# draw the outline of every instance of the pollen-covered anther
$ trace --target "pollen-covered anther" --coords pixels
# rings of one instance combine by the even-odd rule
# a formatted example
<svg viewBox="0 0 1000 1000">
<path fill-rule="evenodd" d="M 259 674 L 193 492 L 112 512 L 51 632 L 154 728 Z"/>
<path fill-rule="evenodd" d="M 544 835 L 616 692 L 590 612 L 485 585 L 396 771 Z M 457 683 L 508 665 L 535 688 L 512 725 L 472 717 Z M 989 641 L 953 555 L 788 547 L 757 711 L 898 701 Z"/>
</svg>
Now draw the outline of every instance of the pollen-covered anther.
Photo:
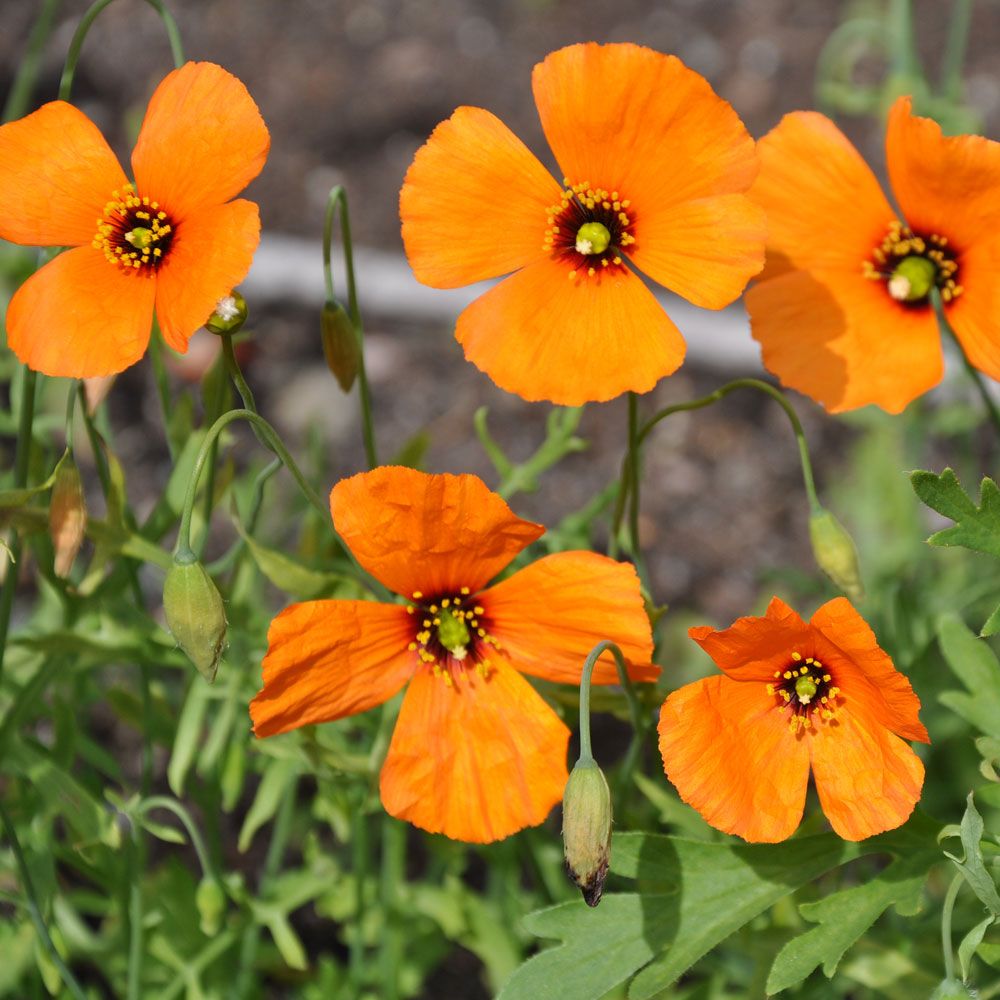
<svg viewBox="0 0 1000 1000">
<path fill-rule="evenodd" d="M 97 227 L 92 246 L 101 251 L 110 263 L 131 272 L 157 268 L 165 259 L 175 233 L 168 215 L 155 200 L 137 195 L 132 185 L 127 183 L 120 191 L 115 190 L 105 206 L 102 217 L 97 220 Z"/>
<path fill-rule="evenodd" d="M 622 250 L 635 243 L 634 220 L 629 211 L 630 200 L 621 198 L 619 192 L 591 186 L 587 181 L 575 184 L 564 178 L 564 188 L 559 203 L 549 206 L 546 211 L 547 227 L 544 231 L 543 250 L 568 264 L 567 277 L 574 282 L 579 277 L 592 277 L 623 265 Z"/>
<path fill-rule="evenodd" d="M 957 279 L 959 269 L 958 256 L 949 245 L 948 238 L 937 233 L 917 234 L 897 220 L 892 221 L 882 242 L 872 250 L 870 257 L 861 263 L 862 275 L 869 280 L 885 283 L 887 293 L 893 300 L 905 305 L 924 306 L 929 300 L 930 293 L 936 288 L 945 304 L 962 294 L 963 289 Z"/>
</svg>

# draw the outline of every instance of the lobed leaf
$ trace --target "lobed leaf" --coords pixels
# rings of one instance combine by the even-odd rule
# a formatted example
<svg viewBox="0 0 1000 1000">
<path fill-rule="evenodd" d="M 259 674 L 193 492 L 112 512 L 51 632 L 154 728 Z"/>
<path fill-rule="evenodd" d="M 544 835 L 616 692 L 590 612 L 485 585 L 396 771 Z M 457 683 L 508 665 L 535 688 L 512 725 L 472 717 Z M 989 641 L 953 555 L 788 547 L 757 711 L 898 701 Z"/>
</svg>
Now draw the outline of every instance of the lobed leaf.
<svg viewBox="0 0 1000 1000">
<path fill-rule="evenodd" d="M 911 483 L 919 498 L 928 506 L 954 521 L 955 525 L 933 534 L 928 540 L 929 544 L 940 546 L 960 546 L 1000 557 L 1000 490 L 991 478 L 983 478 L 980 488 L 980 507 L 976 506 L 963 489 L 952 469 L 947 468 L 938 476 L 928 471 L 916 471 L 911 474 Z"/>
</svg>

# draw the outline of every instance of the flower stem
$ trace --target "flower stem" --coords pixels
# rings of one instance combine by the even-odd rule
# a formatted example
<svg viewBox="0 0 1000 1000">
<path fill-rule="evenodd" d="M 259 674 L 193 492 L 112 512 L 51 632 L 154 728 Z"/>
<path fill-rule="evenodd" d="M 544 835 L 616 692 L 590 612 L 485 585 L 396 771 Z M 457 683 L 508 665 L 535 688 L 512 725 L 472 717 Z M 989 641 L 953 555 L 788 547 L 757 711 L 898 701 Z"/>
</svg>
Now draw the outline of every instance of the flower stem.
<svg viewBox="0 0 1000 1000">
<path fill-rule="evenodd" d="M 3 110 L 2 121 L 7 122 L 21 118 L 27 110 L 38 75 L 43 49 L 51 33 L 60 0 L 42 0 L 42 5 L 34 24 L 26 47 Z"/>
<path fill-rule="evenodd" d="M 586 658 L 581 675 L 579 705 L 580 750 L 579 759 L 582 763 L 593 759 L 590 726 L 590 693 L 593 670 L 598 659 L 606 651 L 610 651 L 614 657 L 621 685 L 624 691 L 629 708 L 633 728 L 638 733 L 642 727 L 641 708 L 627 670 L 625 659 L 619 647 L 611 640 L 602 640 L 591 651 Z"/>
<path fill-rule="evenodd" d="M 402 957 L 402 942 L 398 901 L 399 886 L 405 882 L 406 827 L 401 823 L 386 814 L 382 824 L 381 899 L 386 926 L 381 944 L 382 996 L 385 1000 L 397 1000 L 399 993 L 399 969 Z"/>
<path fill-rule="evenodd" d="M 964 64 L 973 6 L 972 0 L 954 0 L 949 25 L 942 64 L 941 77 L 941 91 L 947 99 L 960 104 L 962 93 L 962 70 Z"/>
<path fill-rule="evenodd" d="M 59 973 L 64 985 L 76 1000 L 86 1000 L 86 995 L 57 950 L 43 918 L 29 870 L 12 822 L 0 799 L 0 819 L 14 855 L 26 900 L 28 911 L 41 942 Z"/>
<path fill-rule="evenodd" d="M 342 185 L 336 185 L 330 190 L 325 213 L 323 236 L 323 262 L 327 299 L 331 303 L 335 302 L 335 295 L 331 259 L 333 220 L 339 207 L 341 238 L 343 243 L 348 297 L 347 309 L 358 345 L 358 375 L 363 437 L 368 467 L 373 470 L 378 464 L 377 449 L 374 431 L 371 399 L 364 358 L 364 334 L 357 295 L 349 214 L 346 190 Z"/>
<path fill-rule="evenodd" d="M 185 806 L 177 800 L 167 796 L 157 795 L 143 799 L 135 810 L 137 815 L 141 816 L 155 809 L 165 809 L 173 813 L 181 822 L 188 834 L 197 857 L 204 876 L 218 881 L 218 875 L 212 863 L 199 829 Z"/>
<path fill-rule="evenodd" d="M 952 936 L 951 932 L 953 908 L 964 878 L 963 873 L 958 873 L 954 877 L 947 891 L 942 907 L 941 930 L 942 950 L 946 979 L 954 979 L 954 956 L 952 946 Z"/>
<path fill-rule="evenodd" d="M 629 536 L 632 559 L 638 564 L 640 559 L 639 520 L 641 476 L 641 441 L 639 434 L 638 397 L 634 392 L 628 392 L 628 453 L 627 460 L 628 482 L 626 490 L 629 502 Z"/>
<path fill-rule="evenodd" d="M 983 379 L 981 374 L 973 365 L 969 359 L 960 340 L 955 333 L 942 308 L 937 309 L 939 325 L 943 335 L 951 339 L 956 346 L 962 359 L 966 373 L 975 386 L 983 402 L 988 415 L 996 430 L 1000 433 L 1000 411 Z"/>
</svg>

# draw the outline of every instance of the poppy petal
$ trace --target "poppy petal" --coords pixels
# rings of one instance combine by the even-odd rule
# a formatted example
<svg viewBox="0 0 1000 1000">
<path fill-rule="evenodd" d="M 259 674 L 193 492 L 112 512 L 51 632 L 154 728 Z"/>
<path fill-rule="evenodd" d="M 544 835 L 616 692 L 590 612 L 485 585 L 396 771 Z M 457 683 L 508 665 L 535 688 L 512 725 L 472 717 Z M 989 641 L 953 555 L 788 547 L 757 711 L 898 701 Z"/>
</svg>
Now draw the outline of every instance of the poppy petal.
<svg viewBox="0 0 1000 1000">
<path fill-rule="evenodd" d="M 452 686 L 425 670 L 418 672 L 407 689 L 380 780 L 382 802 L 388 813 L 430 832 L 468 842 L 488 843 L 541 823 L 561 798 L 567 780 L 566 757 L 570 731 L 525 679 L 507 664 L 497 663 L 485 680 L 474 671 L 457 672 Z"/>
<path fill-rule="evenodd" d="M 223 205 L 207 206 L 178 224 L 165 261 L 157 272 L 156 311 L 164 339 L 174 350 L 185 352 L 189 337 L 208 320 L 218 304 L 247 275 L 260 238 L 259 212 L 256 204 L 241 199 Z"/>
<path fill-rule="evenodd" d="M 860 274 L 863 262 L 882 241 L 895 215 L 872 171 L 844 134 L 824 115 L 813 112 L 796 112 L 789 114 L 757 144 L 762 167 L 749 196 L 766 209 L 768 229 L 768 263 L 766 277 L 790 269 L 843 269 L 852 274 Z"/>
<path fill-rule="evenodd" d="M 263 662 L 263 687 L 249 705 L 257 737 L 270 736 L 304 726 L 329 721 L 363 712 L 392 698 L 402 688 L 415 669 L 416 655 L 406 649 L 413 638 L 413 622 L 403 607 L 363 601 L 327 600 L 292 604 L 274 619 L 268 633 L 269 648 Z"/>
<path fill-rule="evenodd" d="M 721 309 L 739 297 L 749 279 L 760 271 L 764 263 L 764 241 L 767 229 L 764 211 L 744 195 L 731 194 L 676 204 L 655 213 L 637 215 L 635 225 L 636 243 L 625 251 L 631 260 L 648 276 L 701 308 Z"/>
<path fill-rule="evenodd" d="M 849 662 L 847 676 L 843 672 L 843 668 L 837 671 L 837 683 L 852 702 L 861 698 L 866 712 L 881 726 L 909 740 L 929 742 L 927 731 L 918 718 L 920 703 L 907 677 L 896 669 L 890 657 L 880 647 L 873 631 L 847 599 L 840 596 L 817 609 L 809 624 L 841 651 Z"/>
<path fill-rule="evenodd" d="M 995 278 L 1000 271 L 1000 240 L 979 242 L 961 255 L 959 277 L 964 292 L 944 306 L 945 314 L 968 359 L 973 366 L 996 380 L 1000 380 L 1000 286 Z"/>
<path fill-rule="evenodd" d="M 188 63 L 167 75 L 152 95 L 131 160 L 139 194 L 157 199 L 176 223 L 189 218 L 205 205 L 219 205 L 236 196 L 261 172 L 269 150 L 269 134 L 257 107 L 242 82 L 219 66 L 208 62 Z"/>
<path fill-rule="evenodd" d="M 633 567 L 591 552 L 562 552 L 541 558 L 478 596 L 490 634 L 499 641 L 500 649 L 521 671 L 558 683 L 579 684 L 584 660 L 597 643 L 608 638 L 618 645 L 629 665 L 629 677 L 639 681 L 655 681 L 661 670 L 650 662 L 653 653 L 651 629 L 642 598 L 639 579 Z M 619 678 L 612 654 L 605 653 L 595 666 L 592 681 L 597 684 L 618 684 Z"/>
<path fill-rule="evenodd" d="M 808 780 L 809 752 L 806 736 L 791 734 L 786 714 L 777 709 L 763 684 L 736 682 L 720 675 L 686 685 L 670 695 L 661 709 L 658 727 L 660 749 L 666 773 L 683 800 L 695 808 L 714 827 L 753 842 L 779 842 L 792 835 L 803 814 Z"/>
<path fill-rule="evenodd" d="M 716 630 L 707 626 L 689 628 L 689 637 L 699 644 L 727 676 L 737 681 L 758 681 L 765 684 L 771 681 L 776 669 L 787 667 L 791 653 L 805 646 L 811 637 L 809 628 L 796 612 L 778 598 L 773 598 L 764 617 L 747 616 L 736 620 L 728 629 Z"/>
<path fill-rule="evenodd" d="M 625 268 L 612 266 L 592 276 L 568 280 L 569 266 L 561 260 L 543 259 L 510 276 L 472 303 L 459 317 L 455 337 L 463 346 L 466 358 L 489 376 L 498 386 L 529 401 L 546 400 L 571 407 L 593 401 L 606 401 L 629 390 L 642 394 L 680 366 L 686 350 L 682 336 L 639 277 Z"/>
<path fill-rule="evenodd" d="M 363 568 L 390 589 L 408 598 L 418 591 L 429 598 L 457 594 L 465 586 L 474 594 L 499 572 L 521 551 L 544 533 L 544 527 L 516 517 L 505 502 L 474 475 L 429 475 L 409 468 L 389 466 L 353 476 L 336 484 L 329 499 L 335 528 Z"/>
<path fill-rule="evenodd" d="M 34 370 L 53 376 L 88 378 L 120 372 L 136 362 L 143 355 L 150 336 L 156 282 L 149 276 L 129 274 L 108 262 L 101 253 L 88 246 L 64 251 L 26 280 L 11 300 L 6 316 L 8 344 L 20 360 Z"/>
<path fill-rule="evenodd" d="M 403 240 L 409 262 L 418 280 L 433 287 L 452 288 L 509 273 L 544 255 L 543 242 L 548 225 L 548 208 L 560 200 L 561 187 L 525 145 L 495 116 L 481 108 L 461 107 L 447 120 L 439 125 L 417 153 L 407 173 L 399 198 Z"/>
<path fill-rule="evenodd" d="M 909 817 L 921 795 L 924 773 L 923 765 L 909 745 L 876 723 L 865 722 L 855 711 L 844 708 L 837 713 L 835 719 L 816 728 L 810 738 L 813 771 L 817 790 L 823 810 L 837 834 L 847 840 L 857 841 L 900 826 Z"/>
<path fill-rule="evenodd" d="M 89 245 L 95 237 L 99 216 L 114 191 L 126 183 L 126 178 L 114 154 L 97 128 L 86 115 L 68 103 L 57 101 L 45 105 L 28 116 L 0 127 L 0 238 L 21 244 L 40 246 L 72 246 Z"/>
<path fill-rule="evenodd" d="M 812 271 L 793 271 L 757 284 L 747 292 L 746 301 L 753 337 L 761 343 L 764 366 L 786 386 L 804 393 L 835 414 L 873 403 L 893 414 L 938 383 L 943 375 L 943 359 L 936 319 L 931 308 L 910 308 L 891 299 L 882 282 L 866 280 L 861 274 L 829 269 Z"/>
<path fill-rule="evenodd" d="M 684 202 L 747 191 L 759 169 L 753 141 L 733 108 L 716 95 L 707 81 L 676 58 L 637 45 L 588 43 L 568 46 L 550 54 L 533 70 L 533 90 L 543 129 L 563 173 L 572 181 L 617 191 L 630 202 L 637 218 L 656 220 L 658 215 Z"/>
</svg>

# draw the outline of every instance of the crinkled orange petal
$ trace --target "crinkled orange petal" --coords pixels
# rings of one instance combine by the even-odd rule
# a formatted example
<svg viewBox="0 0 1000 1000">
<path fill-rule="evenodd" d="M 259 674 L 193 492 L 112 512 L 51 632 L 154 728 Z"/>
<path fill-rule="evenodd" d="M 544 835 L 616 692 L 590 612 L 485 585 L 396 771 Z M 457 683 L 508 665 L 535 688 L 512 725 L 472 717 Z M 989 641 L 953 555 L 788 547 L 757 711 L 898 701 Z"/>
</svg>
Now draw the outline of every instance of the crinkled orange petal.
<svg viewBox="0 0 1000 1000">
<path fill-rule="evenodd" d="M 655 213 L 637 214 L 634 230 L 637 242 L 626 249 L 627 255 L 645 274 L 700 307 L 719 310 L 739 297 L 749 279 L 760 271 L 764 263 L 764 241 L 767 230 L 765 215 L 761 207 L 742 194 L 729 194 L 676 204 Z"/>
<path fill-rule="evenodd" d="M 828 118 L 816 112 L 796 112 L 786 115 L 776 127 L 757 143 L 762 167 L 749 195 L 766 210 L 768 229 L 768 265 L 764 276 L 771 276 L 791 268 L 841 269 L 860 276 L 862 264 L 882 241 L 895 215 L 875 176 L 852 144 Z"/>
<path fill-rule="evenodd" d="M 791 652 L 800 650 L 810 641 L 810 629 L 796 612 L 778 598 L 773 598 L 764 617 L 749 616 L 738 619 L 727 629 L 715 630 L 707 626 L 689 628 L 689 637 L 699 644 L 725 674 L 733 680 L 771 682 L 775 669 L 786 669 Z"/>
<path fill-rule="evenodd" d="M 496 116 L 478 107 L 459 107 L 449 119 L 441 123 L 417 153 L 407 173 L 399 198 L 403 241 L 409 262 L 418 280 L 433 287 L 452 288 L 509 273 L 545 255 L 542 244 L 548 227 L 548 208 L 559 202 L 561 187 L 525 145 Z"/>
<path fill-rule="evenodd" d="M 390 589 L 408 598 L 418 591 L 429 599 L 458 593 L 463 586 L 476 593 L 521 551 L 544 533 L 544 527 L 516 517 L 505 502 L 474 475 L 431 475 L 404 467 L 387 466 L 340 481 L 332 490 L 330 500 L 334 526 L 363 568 Z"/>
<path fill-rule="evenodd" d="M 683 800 L 695 808 L 714 827 L 753 842 L 779 842 L 792 835 L 802 818 L 810 767 L 807 738 L 790 733 L 787 715 L 776 708 L 763 683 L 734 681 L 725 676 L 714 676 L 687 685 L 672 693 L 662 706 L 658 726 L 660 749 L 666 773 Z"/>
<path fill-rule="evenodd" d="M 561 683 L 579 684 L 585 658 L 599 641 L 610 639 L 618 645 L 629 664 L 629 677 L 641 681 L 654 681 L 661 671 L 650 662 L 653 650 L 650 623 L 644 607 L 638 576 L 630 564 L 620 563 L 593 552 L 576 551 L 553 554 L 536 561 L 478 596 L 477 601 L 484 609 L 489 634 L 499 642 L 501 651 L 523 672 Z M 611 654 L 605 652 L 595 666 L 592 681 L 597 684 L 619 684 L 618 672 Z"/>
<path fill-rule="evenodd" d="M 874 632 L 846 598 L 838 597 L 818 608 L 809 624 L 842 653 L 847 662 L 839 664 L 836 670 L 836 682 L 850 703 L 861 702 L 876 723 L 906 739 L 929 742 L 927 731 L 918 718 L 920 703 L 907 677 L 896 669 L 890 657 L 879 646 Z M 822 650 L 816 649 L 812 655 L 822 656 Z"/>
<path fill-rule="evenodd" d="M 38 246 L 74 246 L 90 244 L 96 234 L 98 221 L 113 192 L 127 182 L 121 166 L 96 126 L 80 111 L 68 103 L 57 101 L 45 105 L 26 117 L 0 127 L 0 238 L 17 243 Z"/>
<path fill-rule="evenodd" d="M 416 656 L 406 648 L 413 639 L 413 621 L 402 606 L 344 600 L 326 600 L 292 604 L 274 619 L 267 634 L 269 647 L 263 662 L 263 688 L 249 704 L 255 735 L 263 738 L 303 726 L 330 721 L 363 712 L 390 699 L 402 688 L 415 669 Z"/>
<path fill-rule="evenodd" d="M 17 290 L 8 307 L 6 318 L 8 344 L 20 360 L 33 369 L 51 376 L 88 378 L 120 372 L 137 361 L 143 355 L 150 336 L 156 283 L 151 276 L 127 274 L 106 260 L 101 252 L 88 246 L 66 250 L 35 273 Z"/>
<path fill-rule="evenodd" d="M 818 726 L 810 736 L 810 749 L 815 783 L 823 810 L 837 834 L 847 840 L 857 841 L 897 827 L 907 820 L 920 798 L 924 775 L 923 765 L 908 744 L 872 721 L 855 712 L 848 701 L 831 722 Z"/>
<path fill-rule="evenodd" d="M 495 661 L 486 681 L 473 670 L 457 672 L 452 686 L 425 669 L 417 672 L 407 690 L 381 775 L 381 799 L 388 813 L 428 831 L 467 842 L 484 843 L 502 839 L 524 828 L 540 824 L 562 796 L 567 777 L 566 758 L 570 731 L 525 679 L 508 665 Z"/>
<path fill-rule="evenodd" d="M 613 191 L 631 202 L 638 229 L 646 222 L 662 229 L 658 216 L 683 202 L 747 191 L 759 169 L 753 141 L 732 106 L 716 95 L 707 81 L 676 58 L 637 45 L 585 43 L 568 46 L 550 54 L 533 70 L 533 91 L 545 134 L 564 174 L 574 183 L 584 182 Z"/>
<path fill-rule="evenodd" d="M 659 379 L 678 369 L 686 352 L 683 337 L 639 277 L 626 269 L 612 266 L 593 276 L 569 280 L 570 264 L 545 258 L 510 276 L 472 303 L 459 317 L 455 334 L 467 358 L 499 386 L 529 401 L 545 400 L 573 407 L 593 401 L 605 401 L 629 390 L 640 393 L 650 390 Z"/>
<path fill-rule="evenodd" d="M 131 160 L 139 194 L 157 199 L 176 223 L 189 217 L 206 205 L 218 205 L 236 196 L 262 171 L 269 149 L 269 134 L 257 107 L 242 82 L 216 64 L 190 62 L 166 76 L 152 95 Z"/>
<path fill-rule="evenodd" d="M 916 231 L 947 236 L 953 248 L 965 253 L 979 240 L 992 238 L 1000 225 L 1000 190 L 996 181 L 1000 173 L 1000 143 L 975 135 L 944 137 L 939 125 L 931 119 L 912 116 L 910 97 L 900 97 L 889 112 L 886 137 L 887 165 L 893 189 L 908 225 Z M 960 284 L 967 284 L 960 269 Z"/>
<path fill-rule="evenodd" d="M 971 364 L 994 379 L 1000 380 L 1000 283 L 996 280 L 1000 271 L 1000 238 L 978 242 L 961 255 L 959 279 L 964 289 L 963 293 L 944 306 L 946 316 Z"/>
<path fill-rule="evenodd" d="M 178 223 L 166 259 L 157 272 L 156 312 L 165 340 L 175 350 L 185 352 L 189 337 L 208 320 L 218 304 L 248 273 L 260 236 L 259 212 L 256 204 L 240 199 L 224 205 L 208 206 Z"/>
<path fill-rule="evenodd" d="M 822 271 L 793 271 L 755 285 L 745 296 L 753 336 L 761 343 L 764 366 L 787 386 L 806 394 L 832 412 L 842 412 L 873 403 L 892 414 L 902 411 L 908 403 L 940 382 L 944 368 L 936 319 L 931 307 L 911 308 L 891 300 L 884 283 L 830 268 Z"/>
</svg>

